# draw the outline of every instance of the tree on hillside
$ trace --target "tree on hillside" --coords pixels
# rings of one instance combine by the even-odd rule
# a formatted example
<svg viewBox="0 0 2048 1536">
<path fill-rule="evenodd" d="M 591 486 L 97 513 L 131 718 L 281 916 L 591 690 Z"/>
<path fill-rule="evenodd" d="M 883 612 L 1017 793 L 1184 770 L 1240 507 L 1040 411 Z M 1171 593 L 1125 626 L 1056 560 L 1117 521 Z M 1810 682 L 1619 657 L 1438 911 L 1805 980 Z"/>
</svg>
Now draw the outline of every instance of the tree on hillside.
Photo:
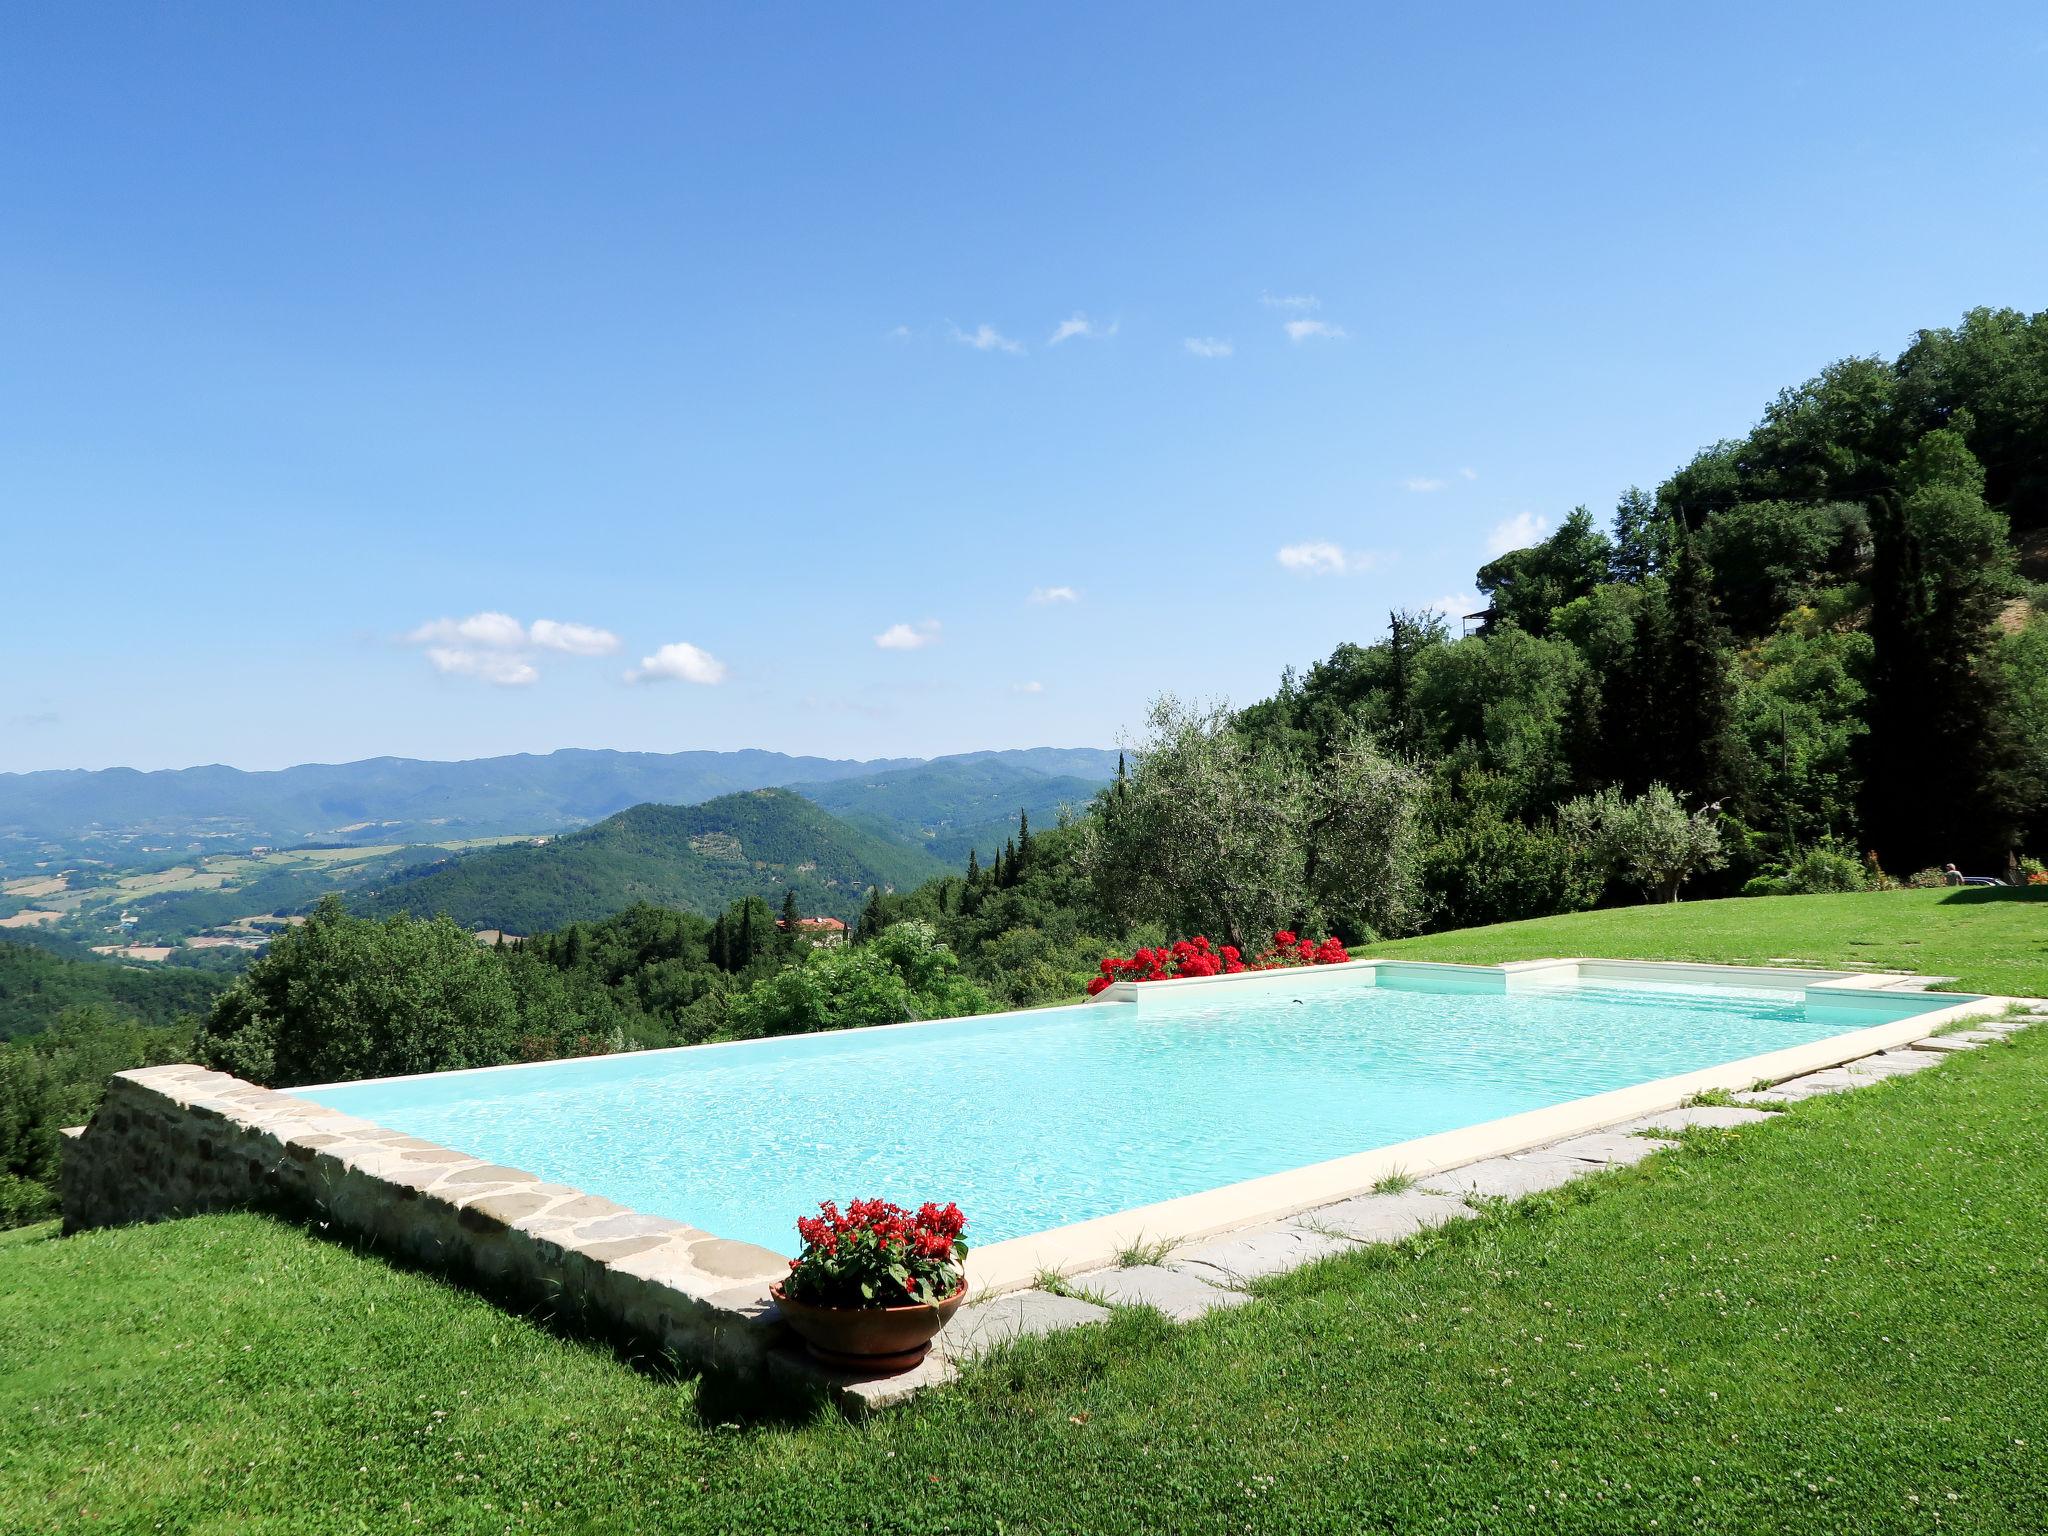
<svg viewBox="0 0 2048 1536">
<path fill-rule="evenodd" d="M 1609 573 L 1614 581 L 1638 585 L 1647 581 L 1661 566 L 1664 540 L 1670 519 L 1658 509 L 1655 497 L 1632 485 L 1620 498 L 1613 519 L 1612 549 L 1609 559 Z"/>
<path fill-rule="evenodd" d="M 1995 618 L 2010 587 L 2010 555 L 2001 516 L 1983 502 L 1983 475 L 1957 431 L 1927 433 L 1906 467 L 1909 491 L 1875 498 L 1868 729 L 1861 756 L 1864 836 L 1890 868 L 1908 870 L 1951 861 L 2002 869 L 2021 822 L 2019 752 L 2003 698 L 2003 678 L 1992 659 Z"/>
<path fill-rule="evenodd" d="M 1697 537 L 1675 528 L 1674 555 L 1664 598 L 1664 621 L 1655 634 L 1660 651 L 1655 663 L 1657 719 L 1655 776 L 1680 795 L 1700 800 L 1725 798 L 1737 788 L 1736 744 L 1732 729 L 1735 686 L 1730 653 L 1717 615 L 1711 577 Z"/>
<path fill-rule="evenodd" d="M 927 922 L 911 921 L 892 924 L 855 949 L 816 949 L 729 1000 L 726 1023 L 733 1038 L 746 1039 L 986 1012 L 990 1004 L 987 993 L 960 974 L 958 959 Z"/>
<path fill-rule="evenodd" d="M 1609 578 L 1613 547 L 1585 507 L 1575 508 L 1549 537 L 1533 547 L 1511 551 L 1482 566 L 1477 575 L 1478 588 L 1489 598 L 1494 616 L 1489 625 L 1512 624 L 1537 637 L 1548 633 L 1552 611 L 1588 594 Z"/>
<path fill-rule="evenodd" d="M 786 956 L 794 954 L 802 941 L 801 922 L 794 889 L 787 889 L 784 897 L 778 935 L 778 950 Z"/>
<path fill-rule="evenodd" d="M 1719 807 L 1710 804 L 1688 814 L 1681 800 L 1662 784 L 1653 784 L 1644 794 L 1630 798 L 1613 789 L 1572 800 L 1559 808 L 1558 825 L 1563 835 L 1614 874 L 1637 884 L 1657 899 L 1677 903 L 1682 887 L 1694 874 L 1720 867 L 1726 861 L 1715 820 Z"/>
<path fill-rule="evenodd" d="M 1082 824 L 1081 860 L 1103 909 L 1126 928 L 1149 921 L 1178 934 L 1209 933 L 1241 947 L 1279 926 L 1337 924 L 1358 939 L 1407 927 L 1413 914 L 1413 812 L 1420 782 L 1414 770 L 1379 753 L 1364 732 L 1354 732 L 1328 764 L 1313 772 L 1284 746 L 1241 729 L 1227 708 L 1188 706 L 1166 695 L 1151 706 L 1145 742 L 1120 794 L 1112 791 L 1101 813 Z"/>
<path fill-rule="evenodd" d="M 305 924 L 286 930 L 212 1006 L 195 1042 L 201 1059 L 225 1071 L 274 1086 L 445 1070 L 508 1061 L 523 1031 L 520 1009 L 504 960 L 445 917 L 424 921 L 401 915 L 381 921 L 352 917 L 336 897 L 327 898 Z"/>
</svg>

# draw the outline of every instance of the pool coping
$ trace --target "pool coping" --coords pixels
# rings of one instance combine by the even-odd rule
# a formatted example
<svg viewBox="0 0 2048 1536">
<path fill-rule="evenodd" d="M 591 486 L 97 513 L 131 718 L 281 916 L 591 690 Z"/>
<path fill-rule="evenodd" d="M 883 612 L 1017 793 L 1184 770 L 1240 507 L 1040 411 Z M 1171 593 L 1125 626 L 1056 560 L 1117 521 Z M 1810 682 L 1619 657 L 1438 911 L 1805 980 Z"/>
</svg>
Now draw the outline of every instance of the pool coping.
<svg viewBox="0 0 2048 1536">
<path fill-rule="evenodd" d="M 1959 1020 L 2002 1011 L 2011 999 L 1972 994 L 1956 1004 L 1789 1047 L 1377 1148 L 986 1245 L 968 1256 L 969 1282 L 986 1295 L 1023 1287 L 1047 1276 L 1066 1276 L 1101 1267 L 1133 1246 L 1184 1243 L 1282 1219 L 1365 1193 L 1391 1174 L 1419 1177 L 1594 1131 L 1640 1115 L 1677 1108 L 1698 1094 L 1721 1090 L 1733 1092 L 1835 1066 L 1924 1038 Z M 1916 985 L 1926 979 L 1906 973 L 1792 972 L 1687 963 L 1585 959 L 1518 962 L 1492 967 L 1401 961 L 1451 971 L 1532 975 L 1562 967 L 1598 967 L 1595 979 L 1681 980 L 1678 973 L 1712 972 L 1720 985 L 1762 974 L 1828 976 L 1800 986 L 1845 1001 L 1858 994 L 1933 994 Z M 1197 987 L 1236 978 L 1188 978 L 1138 985 L 1134 989 Z M 1377 961 L 1284 973 L 1305 980 Z"/>
<path fill-rule="evenodd" d="M 412 1259 L 473 1276 L 494 1290 L 548 1306 L 696 1365 L 822 1386 L 865 1407 L 892 1399 L 893 1388 L 825 1380 L 793 1357 L 767 1286 L 787 1270 L 783 1256 L 396 1131 L 301 1095 L 314 1089 L 270 1090 L 200 1066 L 174 1065 L 117 1073 L 89 1127 L 67 1134 L 62 1184 L 66 1230 L 255 1205 L 304 1213 Z M 1961 1019 L 2002 1011 L 2011 999 L 1969 995 L 1950 1005 L 1815 1041 L 989 1244 L 970 1253 L 966 1273 L 978 1301 L 1027 1306 L 1041 1280 L 1111 1267 L 1133 1244 L 1186 1242 L 1272 1223 L 1367 1193 L 1390 1172 L 1425 1177 L 1677 1107 L 1697 1093 L 1781 1081 L 1922 1039 Z M 1504 991 L 1582 978 L 1736 983 L 1815 990 L 1851 1008 L 1863 996 L 1876 1008 L 1927 981 L 1904 973 L 1852 973 L 1589 959 L 1437 968 L 1466 978 L 1501 979 Z M 1341 966 L 1147 984 L 1140 1007 L 1169 1007 L 1219 980 L 1254 990 L 1328 985 L 1370 967 L 1431 963 L 1364 960 Z M 823 1033 L 847 1034 L 963 1023 L 955 1018 Z M 1053 1010 L 1021 1010 L 982 1019 L 1038 1016 Z M 519 1071 L 535 1063 L 469 1070 Z"/>
</svg>

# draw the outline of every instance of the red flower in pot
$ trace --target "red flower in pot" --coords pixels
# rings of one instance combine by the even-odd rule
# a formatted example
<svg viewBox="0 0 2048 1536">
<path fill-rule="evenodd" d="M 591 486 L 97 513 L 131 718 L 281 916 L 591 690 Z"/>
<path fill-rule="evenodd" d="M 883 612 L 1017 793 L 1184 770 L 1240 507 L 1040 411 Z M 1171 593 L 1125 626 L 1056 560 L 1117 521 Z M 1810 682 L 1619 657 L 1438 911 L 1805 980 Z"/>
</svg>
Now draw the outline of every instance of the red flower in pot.
<svg viewBox="0 0 2048 1536">
<path fill-rule="evenodd" d="M 957 1205 L 925 1203 L 914 1212 L 884 1200 L 853 1200 L 842 1214 L 835 1202 L 822 1202 L 817 1215 L 796 1222 L 804 1248 L 772 1292 L 781 1312 L 815 1358 L 840 1368 L 883 1374 L 911 1369 L 926 1356 L 931 1342 L 966 1297 L 964 1218 Z"/>
</svg>

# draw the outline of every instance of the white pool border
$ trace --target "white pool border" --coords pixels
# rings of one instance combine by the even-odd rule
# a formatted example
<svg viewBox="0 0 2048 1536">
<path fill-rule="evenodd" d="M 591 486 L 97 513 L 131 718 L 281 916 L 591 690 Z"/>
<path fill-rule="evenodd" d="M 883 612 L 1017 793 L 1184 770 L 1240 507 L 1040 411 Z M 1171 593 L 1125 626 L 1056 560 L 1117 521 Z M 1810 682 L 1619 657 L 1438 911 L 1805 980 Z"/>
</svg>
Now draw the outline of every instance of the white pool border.
<svg viewBox="0 0 2048 1536">
<path fill-rule="evenodd" d="M 1286 1219 L 1367 1192 L 1388 1175 L 1426 1176 L 1487 1158 L 1508 1155 L 1682 1105 L 1698 1094 L 1719 1090 L 1734 1092 L 1835 1066 L 1922 1039 L 1962 1020 L 2002 1014 L 2014 999 L 1973 994 L 1950 1006 L 1805 1043 L 1236 1183 L 988 1245 L 969 1254 L 968 1280 L 986 1294 L 1026 1287 L 1049 1275 L 1069 1276 L 1102 1267 L 1133 1246 L 1177 1244 Z M 1493 966 L 1374 960 L 1259 975 L 1266 985 L 1325 986 L 1325 977 L 1360 968 L 1386 966 L 1501 977 L 1504 992 L 1579 981 L 1646 981 L 1689 986 L 1754 986 L 1813 992 L 1846 1007 L 1868 997 L 1874 1009 L 1901 994 L 1942 996 L 1925 990 L 1927 979 L 1904 973 L 1861 973 L 1672 962 L 1582 959 L 1514 962 Z M 1122 990 L 1167 998 L 1240 978 L 1217 976 L 1106 988 L 1100 998 L 1118 1000 Z"/>
<path fill-rule="evenodd" d="M 966 1265 L 970 1285 L 983 1296 L 1024 1288 L 1051 1274 L 1070 1275 L 1101 1267 L 1136 1245 L 1185 1242 L 1275 1221 L 1366 1192 L 1391 1173 L 1420 1177 L 1484 1158 L 1505 1155 L 1679 1105 L 1703 1091 L 1735 1091 L 1837 1065 L 1925 1037 L 1962 1019 L 2002 1013 L 2010 999 L 1971 995 L 1954 1004 L 1815 1041 L 1218 1187 L 974 1248 Z M 1093 1006 L 1138 1006 L 1145 1014 L 1211 1005 L 1222 990 L 1290 994 L 1342 986 L 1376 985 L 1381 972 L 1396 972 L 1409 981 L 1437 978 L 1466 994 L 1496 983 L 1502 995 L 1594 982 L 1641 982 L 1697 988 L 1742 987 L 1798 991 L 1835 1006 L 1888 1012 L 1901 994 L 1933 998 L 1928 978 L 1903 973 L 1588 958 L 1521 960 L 1492 965 L 1366 958 L 1335 965 L 1114 985 L 1082 1004 L 622 1053 L 636 1060 L 853 1037 L 870 1040 L 880 1033 L 1000 1025 Z M 559 1059 L 296 1087 L 281 1091 L 294 1096 L 399 1083 L 554 1069 L 573 1063 Z M 618 1054 L 575 1061 L 618 1061 Z"/>
</svg>

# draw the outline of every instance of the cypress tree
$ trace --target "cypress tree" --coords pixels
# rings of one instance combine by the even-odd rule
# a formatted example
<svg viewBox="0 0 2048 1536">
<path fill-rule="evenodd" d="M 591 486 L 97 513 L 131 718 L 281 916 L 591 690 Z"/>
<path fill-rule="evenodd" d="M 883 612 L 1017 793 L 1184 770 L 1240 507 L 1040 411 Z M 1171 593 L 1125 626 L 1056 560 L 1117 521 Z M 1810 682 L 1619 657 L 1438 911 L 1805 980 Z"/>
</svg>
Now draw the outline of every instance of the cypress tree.
<svg viewBox="0 0 2048 1536">
<path fill-rule="evenodd" d="M 1679 526 L 1674 527 L 1676 554 L 1667 589 L 1657 679 L 1661 779 L 1671 790 L 1698 801 L 1717 800 L 1735 792 L 1737 754 L 1733 743 L 1734 686 L 1726 637 L 1721 627 L 1712 588 L 1712 574 L 1694 536 Z"/>
<path fill-rule="evenodd" d="M 878 887 L 870 887 L 868 898 L 860 917 L 858 928 L 860 940 L 864 942 L 871 940 L 880 934 L 884 925 L 881 895 Z"/>
<path fill-rule="evenodd" d="M 752 898 L 745 898 L 741 904 L 741 917 L 738 936 L 735 970 L 742 970 L 752 963 L 755 952 L 755 944 L 752 920 L 754 902 Z"/>
<path fill-rule="evenodd" d="M 982 877 L 982 873 L 978 861 L 976 849 L 970 848 L 967 864 L 965 877 L 968 888 L 978 887 Z"/>
<path fill-rule="evenodd" d="M 1015 885 L 1018 877 L 1018 859 L 1015 839 L 1007 839 L 1004 852 L 1003 873 L 998 882 L 1004 889 Z"/>
<path fill-rule="evenodd" d="M 782 909 L 782 917 L 780 949 L 785 954 L 793 953 L 798 946 L 800 935 L 800 923 L 795 893 L 792 889 L 786 889 Z"/>
<path fill-rule="evenodd" d="M 726 916 L 722 912 L 713 923 L 707 946 L 709 964 L 723 971 L 730 971 L 729 935 Z"/>
<path fill-rule="evenodd" d="M 1017 852 L 1017 867 L 1020 875 L 1029 868 L 1032 855 L 1031 850 L 1031 837 L 1028 821 L 1028 809 L 1020 808 L 1019 829 L 1016 846 Z"/>
<path fill-rule="evenodd" d="M 1882 864 L 1901 874 L 1949 862 L 1986 870 L 2002 867 L 2011 847 L 2015 743 L 2007 723 L 1998 679 L 1983 657 L 1996 604 L 1996 572 L 1963 567 L 1953 560 L 1934 560 L 1909 508 L 1894 494 L 1881 494 L 1870 503 L 1873 540 L 1871 637 L 1873 649 L 1865 714 L 1868 728 L 1857 753 L 1863 778 L 1858 807 L 1866 840 Z"/>
<path fill-rule="evenodd" d="M 992 888 L 999 890 L 1005 885 L 1004 859 L 1002 850 L 998 849 L 993 862 L 989 876 L 989 883 Z"/>
</svg>

